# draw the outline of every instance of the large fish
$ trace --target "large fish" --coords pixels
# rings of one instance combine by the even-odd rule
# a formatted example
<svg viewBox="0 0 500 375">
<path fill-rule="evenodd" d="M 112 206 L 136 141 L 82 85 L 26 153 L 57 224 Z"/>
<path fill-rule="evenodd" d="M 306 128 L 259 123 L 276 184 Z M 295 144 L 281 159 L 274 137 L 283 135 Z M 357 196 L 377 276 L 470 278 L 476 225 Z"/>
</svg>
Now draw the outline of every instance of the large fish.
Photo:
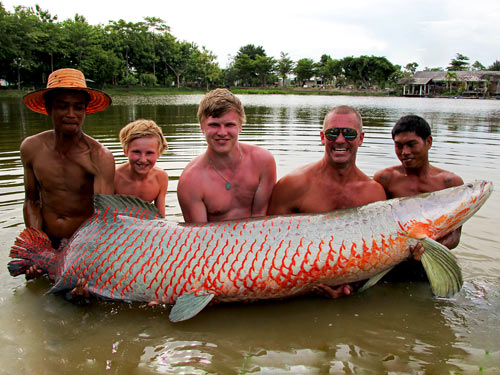
<svg viewBox="0 0 500 375">
<path fill-rule="evenodd" d="M 196 315 L 212 300 L 220 302 L 290 297 L 308 292 L 319 283 L 333 286 L 368 279 L 366 286 L 372 285 L 390 269 L 410 256 L 408 246 L 421 242 L 425 249 L 422 261 L 434 293 L 439 296 L 450 296 L 459 291 L 462 284 L 461 271 L 454 257 L 445 247 L 434 240 L 458 228 L 482 206 L 493 190 L 492 182 L 478 182 L 418 196 L 381 201 L 355 208 L 320 214 L 278 216 L 197 224 L 177 224 L 163 220 L 154 206 L 135 198 L 112 195 L 95 195 L 95 213 L 58 252 L 53 250 L 46 235 L 29 227 L 19 236 L 11 250 L 12 261 L 7 265 L 12 276 L 24 273 L 29 266 L 35 265 L 46 271 L 55 282 L 49 293 L 73 289 L 81 277 L 87 279 L 92 294 L 114 300 L 175 303 L 170 314 L 171 321 L 181 321 Z"/>
</svg>

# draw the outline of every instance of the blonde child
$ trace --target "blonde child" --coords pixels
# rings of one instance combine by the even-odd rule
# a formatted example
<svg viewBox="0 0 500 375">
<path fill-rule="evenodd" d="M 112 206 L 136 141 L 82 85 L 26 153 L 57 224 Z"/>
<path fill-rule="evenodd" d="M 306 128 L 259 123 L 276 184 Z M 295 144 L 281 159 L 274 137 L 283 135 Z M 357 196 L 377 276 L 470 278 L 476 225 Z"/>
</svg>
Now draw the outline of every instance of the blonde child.
<svg viewBox="0 0 500 375">
<path fill-rule="evenodd" d="M 124 164 L 117 166 L 114 180 L 115 188 L 115 194 L 121 194 L 135 196 L 149 202 L 153 202 L 163 216 L 165 215 L 165 197 L 168 185 L 168 174 L 163 170 L 154 165 L 160 155 L 166 150 L 168 146 L 161 129 L 154 121 L 150 120 L 141 119 L 130 123 L 121 129 L 119 136 L 124 152 L 129 161 Z"/>
</svg>

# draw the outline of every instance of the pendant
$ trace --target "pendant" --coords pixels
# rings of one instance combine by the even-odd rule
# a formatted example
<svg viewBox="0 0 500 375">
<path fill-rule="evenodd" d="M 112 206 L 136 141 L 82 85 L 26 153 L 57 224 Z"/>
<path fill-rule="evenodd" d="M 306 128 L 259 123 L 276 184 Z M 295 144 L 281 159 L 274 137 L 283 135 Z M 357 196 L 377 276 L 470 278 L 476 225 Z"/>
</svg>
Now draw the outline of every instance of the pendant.
<svg viewBox="0 0 500 375">
<path fill-rule="evenodd" d="M 231 188 L 231 183 L 230 182 L 226 182 L 225 188 L 227 189 L 225 190 L 230 190 Z"/>
</svg>

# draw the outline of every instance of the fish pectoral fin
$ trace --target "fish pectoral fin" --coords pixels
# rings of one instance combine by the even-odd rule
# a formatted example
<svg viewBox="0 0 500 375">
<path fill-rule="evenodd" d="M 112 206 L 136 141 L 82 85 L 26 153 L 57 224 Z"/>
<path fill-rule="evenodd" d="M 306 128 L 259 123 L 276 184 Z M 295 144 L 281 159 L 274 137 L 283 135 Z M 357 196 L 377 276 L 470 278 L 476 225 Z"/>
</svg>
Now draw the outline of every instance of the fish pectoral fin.
<svg viewBox="0 0 500 375">
<path fill-rule="evenodd" d="M 183 321 L 189 319 L 193 317 L 200 312 L 203 308 L 207 306 L 210 301 L 215 297 L 215 293 L 207 291 L 192 291 L 194 292 L 185 293 L 178 297 L 169 315 L 169 319 L 173 322 L 178 322 Z"/>
<path fill-rule="evenodd" d="M 393 269 L 393 267 L 379 273 L 366 281 L 364 285 L 360 288 L 359 288 L 357 292 L 363 292 L 369 288 L 373 286 L 384 277 L 387 273 Z"/>
<path fill-rule="evenodd" d="M 463 282 L 461 269 L 455 257 L 448 248 L 431 238 L 426 237 L 418 240 L 422 243 L 424 250 L 421 260 L 431 285 L 432 290 L 435 295 L 441 297 L 451 297 L 461 289 Z"/>
</svg>

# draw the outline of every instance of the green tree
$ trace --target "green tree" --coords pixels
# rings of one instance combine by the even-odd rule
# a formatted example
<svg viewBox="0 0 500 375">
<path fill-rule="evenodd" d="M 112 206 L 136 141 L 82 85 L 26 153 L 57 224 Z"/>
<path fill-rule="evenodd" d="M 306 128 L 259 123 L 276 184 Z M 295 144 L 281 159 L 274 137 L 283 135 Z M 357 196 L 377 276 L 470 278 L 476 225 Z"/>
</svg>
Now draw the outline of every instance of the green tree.
<svg viewBox="0 0 500 375">
<path fill-rule="evenodd" d="M 156 63 L 158 62 L 158 58 L 156 52 L 156 48 L 155 31 L 162 33 L 170 31 L 170 27 L 166 24 L 164 20 L 156 17 L 145 17 L 144 19 L 149 30 L 151 34 L 152 41 L 153 55 L 152 62 L 153 74 L 156 78 Z"/>
<path fill-rule="evenodd" d="M 255 60 L 246 54 L 238 54 L 234 62 L 233 67 L 237 73 L 239 79 L 241 80 L 243 85 L 246 86 L 250 85 L 254 82 L 256 78 L 255 65 Z"/>
<path fill-rule="evenodd" d="M 293 71 L 294 67 L 294 63 L 292 59 L 290 59 L 287 53 L 281 52 L 280 54 L 280 58 L 277 63 L 276 68 L 276 70 L 279 76 L 282 80 L 282 86 L 286 88 L 286 80 L 289 74 Z"/>
<path fill-rule="evenodd" d="M 261 85 L 265 87 L 267 84 L 268 80 L 275 68 L 276 61 L 271 57 L 260 55 L 256 55 L 254 66 L 255 68 L 256 77 L 260 82 Z"/>
<path fill-rule="evenodd" d="M 479 71 L 486 70 L 486 67 L 478 61 L 476 60 L 472 65 L 471 67 L 473 71 Z"/>
<path fill-rule="evenodd" d="M 252 44 L 247 44 L 249 45 L 241 46 L 236 56 L 236 60 L 238 59 L 240 55 L 246 55 L 251 58 L 249 59 L 255 60 L 257 55 L 258 56 L 266 56 L 266 52 L 262 46 L 255 46 Z"/>
<path fill-rule="evenodd" d="M 320 60 L 316 65 L 316 72 L 317 76 L 321 78 L 325 85 L 326 84 L 332 81 L 334 77 L 333 76 L 329 70 L 328 67 L 329 64 L 332 59 L 329 55 L 323 54 L 320 59 Z"/>
<path fill-rule="evenodd" d="M 448 71 L 445 76 L 445 79 L 447 83 L 449 92 L 451 93 L 452 83 L 452 81 L 458 81 L 458 77 L 457 73 L 450 71 Z"/>
<path fill-rule="evenodd" d="M 268 75 L 266 72 L 271 60 L 262 59 L 262 57 L 266 57 L 265 49 L 261 46 L 254 46 L 252 43 L 244 46 L 240 47 L 233 61 L 233 67 L 237 73 L 239 78 L 244 86 L 257 84 L 266 80 Z M 257 59 L 260 55 L 259 61 L 257 64 Z M 259 69 L 259 74 L 256 70 Z"/>
<path fill-rule="evenodd" d="M 306 81 L 313 77 L 315 73 L 315 65 L 313 60 L 308 58 L 303 58 L 299 60 L 298 60 L 294 69 L 294 73 L 296 74 L 296 78 L 299 83 L 300 81 L 300 86 L 304 86 Z"/>
<path fill-rule="evenodd" d="M 419 65 L 419 64 L 415 62 L 411 62 L 406 65 L 404 69 L 408 72 L 412 74 L 415 74 L 416 70 Z"/>
<path fill-rule="evenodd" d="M 455 58 L 451 60 L 450 64 L 447 68 L 448 71 L 462 71 L 469 70 L 470 65 L 469 64 L 469 57 L 466 56 L 459 53 L 457 53 Z"/>
<path fill-rule="evenodd" d="M 500 60 L 496 60 L 493 64 L 488 67 L 488 70 L 493 71 L 500 71 Z"/>
<path fill-rule="evenodd" d="M 13 14 L 2 11 L 2 41 L 0 49 L 0 56 L 4 56 L 3 66 L 9 74 L 8 76 L 12 82 L 17 81 L 18 90 L 21 88 L 22 78 L 22 74 L 28 74 L 35 71 L 41 65 L 36 53 L 44 46 L 40 43 L 45 34 L 41 30 L 41 22 L 37 15 L 33 9 L 21 6 L 16 6 Z"/>
</svg>

